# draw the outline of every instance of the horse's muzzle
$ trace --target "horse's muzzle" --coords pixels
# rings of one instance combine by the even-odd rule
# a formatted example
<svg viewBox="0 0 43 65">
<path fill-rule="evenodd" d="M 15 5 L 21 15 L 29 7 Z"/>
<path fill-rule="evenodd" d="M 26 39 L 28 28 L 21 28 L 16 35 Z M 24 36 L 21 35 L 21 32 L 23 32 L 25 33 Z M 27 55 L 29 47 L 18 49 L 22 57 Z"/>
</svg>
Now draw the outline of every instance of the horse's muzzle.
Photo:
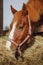
<svg viewBox="0 0 43 65">
<path fill-rule="evenodd" d="M 21 50 L 19 46 L 16 48 L 15 56 L 17 60 L 19 56 L 22 58 L 23 58 Z"/>
</svg>

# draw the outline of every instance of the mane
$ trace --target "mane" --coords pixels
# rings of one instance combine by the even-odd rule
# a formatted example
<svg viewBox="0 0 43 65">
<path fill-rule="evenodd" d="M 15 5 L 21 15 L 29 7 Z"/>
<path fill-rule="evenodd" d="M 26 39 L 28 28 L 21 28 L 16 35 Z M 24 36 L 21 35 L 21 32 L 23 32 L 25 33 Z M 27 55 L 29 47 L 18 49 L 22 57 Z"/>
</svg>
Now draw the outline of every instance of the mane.
<svg viewBox="0 0 43 65">
<path fill-rule="evenodd" d="M 30 18 L 33 22 L 38 22 L 36 21 L 40 20 L 41 15 L 43 15 L 43 0 L 29 0 L 26 6 L 27 6 L 27 8 Z"/>
</svg>

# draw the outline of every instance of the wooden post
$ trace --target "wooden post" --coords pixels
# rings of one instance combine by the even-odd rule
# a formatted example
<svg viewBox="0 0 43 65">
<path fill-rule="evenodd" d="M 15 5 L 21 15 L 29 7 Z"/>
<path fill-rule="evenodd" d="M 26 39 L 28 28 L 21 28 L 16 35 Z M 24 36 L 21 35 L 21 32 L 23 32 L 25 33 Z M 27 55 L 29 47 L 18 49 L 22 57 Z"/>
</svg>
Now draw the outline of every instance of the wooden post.
<svg viewBox="0 0 43 65">
<path fill-rule="evenodd" d="M 0 37 L 3 33 L 3 0 L 0 0 Z"/>
</svg>

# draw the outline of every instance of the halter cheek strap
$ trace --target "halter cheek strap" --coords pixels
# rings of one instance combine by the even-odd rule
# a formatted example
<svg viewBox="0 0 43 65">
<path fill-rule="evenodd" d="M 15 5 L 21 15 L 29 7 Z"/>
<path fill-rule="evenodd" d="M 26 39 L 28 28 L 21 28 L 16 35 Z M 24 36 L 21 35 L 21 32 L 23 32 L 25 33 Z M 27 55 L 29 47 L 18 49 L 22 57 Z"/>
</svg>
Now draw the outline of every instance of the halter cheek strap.
<svg viewBox="0 0 43 65">
<path fill-rule="evenodd" d="M 28 15 L 28 18 L 29 22 L 28 20 L 29 25 L 29 29 L 27 37 L 19 44 L 17 44 L 14 40 L 9 38 L 8 41 L 12 42 L 16 47 L 16 49 L 20 55 L 21 57 L 21 48 L 28 39 L 30 39 L 32 33 L 31 30 L 31 23 Z M 29 42 L 30 42 L 30 41 L 29 40 Z"/>
</svg>

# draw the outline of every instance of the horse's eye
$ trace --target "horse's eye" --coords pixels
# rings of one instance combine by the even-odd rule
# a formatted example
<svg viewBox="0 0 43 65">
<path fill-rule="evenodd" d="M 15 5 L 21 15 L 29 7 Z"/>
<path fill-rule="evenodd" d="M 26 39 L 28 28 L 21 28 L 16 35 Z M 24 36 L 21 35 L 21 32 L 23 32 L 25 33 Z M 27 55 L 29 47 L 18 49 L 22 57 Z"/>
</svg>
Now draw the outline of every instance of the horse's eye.
<svg viewBox="0 0 43 65">
<path fill-rule="evenodd" d="M 19 29 L 23 29 L 24 26 L 20 26 Z"/>
</svg>

